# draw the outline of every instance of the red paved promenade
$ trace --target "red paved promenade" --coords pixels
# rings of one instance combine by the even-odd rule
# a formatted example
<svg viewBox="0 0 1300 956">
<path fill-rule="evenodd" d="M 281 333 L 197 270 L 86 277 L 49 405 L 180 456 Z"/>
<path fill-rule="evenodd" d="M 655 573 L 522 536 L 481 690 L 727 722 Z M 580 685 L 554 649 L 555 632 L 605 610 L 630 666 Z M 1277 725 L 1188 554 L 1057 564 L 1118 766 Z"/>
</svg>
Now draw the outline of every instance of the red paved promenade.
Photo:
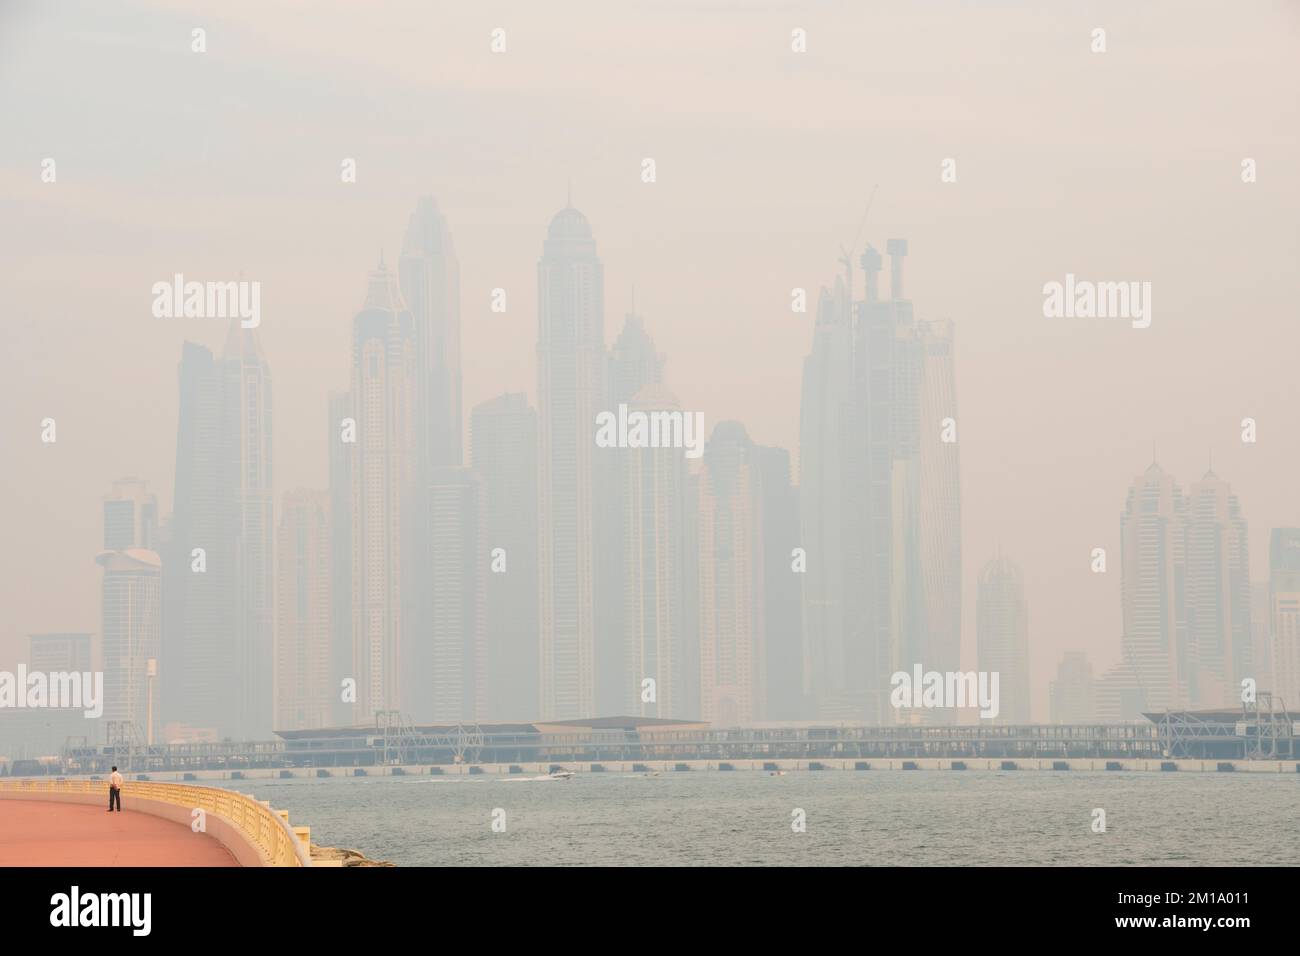
<svg viewBox="0 0 1300 956">
<path fill-rule="evenodd" d="M 0 800 L 0 866 L 93 866 L 100 867 L 175 866 L 230 867 L 238 865 L 228 850 L 209 834 L 192 832 L 187 826 L 144 813 L 128 811 L 108 813 L 106 807 L 34 800 Z"/>
</svg>

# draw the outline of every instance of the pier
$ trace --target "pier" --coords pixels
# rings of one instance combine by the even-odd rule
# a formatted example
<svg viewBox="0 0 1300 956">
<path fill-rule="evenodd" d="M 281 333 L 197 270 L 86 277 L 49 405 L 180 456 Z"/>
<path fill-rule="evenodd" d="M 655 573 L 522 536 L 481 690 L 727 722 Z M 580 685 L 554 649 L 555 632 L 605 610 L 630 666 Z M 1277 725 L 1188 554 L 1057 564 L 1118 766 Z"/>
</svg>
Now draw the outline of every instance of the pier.
<svg viewBox="0 0 1300 956">
<path fill-rule="evenodd" d="M 72 739 L 56 759 L 15 763 L 12 775 L 104 776 L 114 764 L 136 781 L 163 780 L 195 781 L 211 771 L 231 780 L 271 775 L 284 777 L 378 772 L 386 768 L 508 766 L 674 764 L 739 767 L 772 763 L 854 769 L 889 768 L 902 761 L 930 769 L 955 763 L 970 769 L 1064 765 L 1071 769 L 1147 769 L 1150 764 L 1261 763 L 1294 770 L 1300 751 L 1291 715 L 1270 709 L 1150 713 L 1144 723 L 1068 725 L 1006 725 L 983 722 L 969 725 L 809 725 L 719 729 L 705 722 L 633 717 L 503 724 L 411 725 L 395 712 L 382 712 L 371 726 L 279 731 L 277 740 L 145 745 L 128 735 L 113 736 L 105 746 Z"/>
</svg>

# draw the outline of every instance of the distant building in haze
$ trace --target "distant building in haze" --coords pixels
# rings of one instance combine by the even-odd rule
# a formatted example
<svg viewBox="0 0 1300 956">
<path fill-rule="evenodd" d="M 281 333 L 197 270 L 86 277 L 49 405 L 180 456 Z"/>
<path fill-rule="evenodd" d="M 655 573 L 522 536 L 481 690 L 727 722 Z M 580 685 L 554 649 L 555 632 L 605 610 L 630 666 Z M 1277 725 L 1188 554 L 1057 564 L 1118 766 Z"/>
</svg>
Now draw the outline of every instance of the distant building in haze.
<svg viewBox="0 0 1300 956">
<path fill-rule="evenodd" d="M 976 611 L 978 671 L 999 674 L 1000 704 L 996 723 L 1027 724 L 1031 718 L 1027 608 L 1024 595 L 1023 575 L 1018 565 L 1006 556 L 997 555 L 986 563 L 979 574 Z"/>
<path fill-rule="evenodd" d="M 1091 665 L 1085 652 L 1066 652 L 1059 663 L 1055 679 L 1051 682 L 1049 690 L 1049 702 L 1050 722 L 1054 724 L 1087 724 L 1096 720 L 1096 686 Z"/>
<path fill-rule="evenodd" d="M 1179 655 L 1186 648 L 1185 555 L 1186 502 L 1175 480 L 1153 462 L 1131 485 L 1121 521 L 1121 591 L 1123 614 L 1122 658 L 1141 694 L 1143 711 L 1186 707 L 1187 693 L 1184 664 Z"/>
<path fill-rule="evenodd" d="M 922 657 L 926 667 L 945 672 L 960 670 L 962 571 L 959 447 L 956 437 L 957 411 L 954 368 L 954 326 L 950 319 L 917 323 L 923 356 L 919 431 L 920 503 L 918 527 L 925 621 L 926 648 Z"/>
<path fill-rule="evenodd" d="M 540 714 L 545 719 L 589 718 L 594 710 L 594 649 L 596 626 L 596 557 L 595 416 L 605 406 L 605 351 L 603 331 L 603 269 L 587 218 L 570 205 L 553 216 L 538 265 L 538 466 L 539 522 Z"/>
<path fill-rule="evenodd" d="M 146 482 L 133 478 L 124 478 L 113 481 L 112 492 L 103 501 L 104 550 L 127 550 L 133 548 L 157 550 L 159 517 L 156 496 L 147 490 Z"/>
<path fill-rule="evenodd" d="M 745 726 L 766 718 L 767 654 L 765 639 L 764 560 L 762 475 L 754 446 L 741 423 L 728 421 L 715 426 L 705 450 L 698 488 L 699 618 L 701 719 L 720 727 Z"/>
<path fill-rule="evenodd" d="M 152 678 L 156 678 L 156 662 L 159 656 L 161 616 L 161 565 L 156 553 L 138 548 L 124 551 L 102 552 L 97 559 L 104 570 L 101 601 L 104 666 L 104 720 L 128 723 L 132 735 L 139 744 L 150 740 L 150 728 L 157 732 L 159 716 L 155 697 L 151 710 Z"/>
<path fill-rule="evenodd" d="M 1248 529 L 1239 504 L 1229 485 L 1210 471 L 1199 481 L 1191 485 L 1185 501 L 1185 578 L 1183 593 L 1186 604 L 1186 647 L 1179 657 L 1180 683 L 1186 687 L 1188 705 L 1193 708 L 1216 708 L 1240 706 L 1242 679 L 1253 678 Z"/>
<path fill-rule="evenodd" d="M 597 623 L 594 651 L 595 708 L 598 713 L 624 712 L 629 700 L 626 624 L 624 613 L 630 557 L 624 539 L 628 499 L 626 458 L 635 450 L 603 450 L 593 461 L 596 547 L 596 580 L 595 611 Z M 608 352 L 604 411 L 616 411 L 621 404 L 630 404 L 645 386 L 663 385 L 666 360 L 656 349 L 641 316 L 629 312 L 620 333 Z M 675 704 L 684 703 L 683 686 L 678 688 Z"/>
<path fill-rule="evenodd" d="M 871 719 L 870 690 L 875 680 L 875 634 L 864 620 L 852 620 L 849 604 L 853 587 L 870 588 L 870 582 L 855 579 L 851 548 L 865 545 L 863 524 L 853 512 L 855 500 L 866 500 L 861 489 L 855 489 L 849 460 L 853 451 L 854 418 L 854 334 L 849 287 L 838 278 L 832 291 L 823 289 L 818 301 L 812 349 L 803 366 L 800 425 L 800 544 L 806 556 L 806 571 L 799 574 L 803 595 L 803 692 L 821 718 L 854 720 Z"/>
<path fill-rule="evenodd" d="M 603 454 L 615 457 L 621 464 L 624 525 L 622 536 L 624 583 L 622 607 L 624 642 L 623 713 L 648 717 L 691 717 L 683 711 L 687 667 L 694 664 L 686 660 L 684 562 L 686 522 L 684 510 L 687 468 L 683 450 L 675 447 L 602 449 Z M 678 400 L 661 385 L 646 385 L 630 400 L 629 409 L 648 413 L 680 411 Z"/>
<path fill-rule="evenodd" d="M 352 546 L 352 465 L 355 445 L 344 440 L 349 431 L 355 440 L 355 421 L 352 409 L 352 394 L 347 391 L 331 391 L 328 397 L 328 418 L 326 431 L 328 454 L 330 510 L 330 615 L 331 637 L 329 661 L 331 722 L 337 726 L 347 726 L 355 717 L 354 704 L 345 701 L 342 692 L 343 682 L 353 676 L 353 655 L 352 578 L 354 556 Z"/>
<path fill-rule="evenodd" d="M 286 730 L 314 729 L 333 725 L 332 703 L 337 685 L 331 681 L 331 521 L 328 493 L 298 489 L 284 495 L 278 534 L 278 609 L 276 655 L 276 728 Z"/>
<path fill-rule="evenodd" d="M 482 480 L 486 519 L 486 600 L 486 714 L 493 720 L 526 720 L 538 713 L 539 688 L 537 459 L 537 415 L 523 393 L 508 393 L 476 406 L 471 413 L 470 439 L 472 467 Z"/>
<path fill-rule="evenodd" d="M 1096 719 L 1103 723 L 1136 722 L 1143 721 L 1143 714 L 1147 712 L 1146 696 L 1135 669 L 1130 664 L 1122 663 L 1107 671 L 1096 683 Z"/>
<path fill-rule="evenodd" d="M 29 641 L 28 670 L 46 672 L 87 672 L 92 670 L 91 634 L 82 633 L 41 633 L 30 635 Z"/>
<path fill-rule="evenodd" d="M 1270 536 L 1269 559 L 1269 605 L 1273 646 L 1274 690 L 1281 695 L 1288 709 L 1300 713 L 1300 528 L 1274 528 Z"/>
<path fill-rule="evenodd" d="M 204 347 L 186 341 L 182 350 L 174 501 L 165 561 L 166 586 L 165 637 L 161 670 L 167 719 L 192 727 L 215 728 L 221 735 L 245 739 L 265 738 L 272 731 L 274 660 L 272 446 L 272 380 L 256 331 L 232 323 L 220 358 Z"/>
<path fill-rule="evenodd" d="M 485 577 L 490 573 L 490 557 L 486 543 L 485 495 L 482 479 L 468 468 L 444 467 L 432 470 L 430 487 L 431 527 L 432 533 L 431 578 L 427 585 L 432 596 L 430 669 L 416 678 L 429 686 L 432 703 L 430 717 L 434 722 L 471 722 L 486 718 L 487 662 L 487 614 Z"/>
<path fill-rule="evenodd" d="M 753 450 L 761 487 L 763 589 L 766 689 L 766 721 L 797 721 L 811 718 L 803 692 L 802 668 L 803 658 L 801 597 L 801 575 L 793 571 L 794 549 L 800 546 L 799 489 L 791 484 L 790 453 L 782 448 L 755 446 Z"/>
<path fill-rule="evenodd" d="M 153 741 L 161 724 L 161 703 L 157 684 L 162 647 L 162 561 L 153 547 L 157 537 L 157 499 L 139 479 L 125 479 L 113 482 L 112 492 L 103 499 L 104 541 L 107 547 L 96 558 L 103 569 L 101 599 L 101 648 L 104 677 L 103 720 L 120 723 L 114 740 L 131 739 L 142 744 Z M 123 723 L 130 729 L 124 734 L 120 728 Z"/>
<path fill-rule="evenodd" d="M 414 479 L 414 383 L 417 361 L 412 321 L 394 277 L 382 264 L 371 274 L 365 301 L 353 321 L 351 406 L 355 427 L 355 443 L 351 443 L 352 675 L 356 682 L 356 701 L 349 724 L 373 723 L 377 712 L 395 710 L 417 711 L 418 701 L 403 699 L 404 675 L 413 682 L 422 678 L 417 649 L 408 646 L 403 610 L 404 548 L 410 548 Z"/>
</svg>

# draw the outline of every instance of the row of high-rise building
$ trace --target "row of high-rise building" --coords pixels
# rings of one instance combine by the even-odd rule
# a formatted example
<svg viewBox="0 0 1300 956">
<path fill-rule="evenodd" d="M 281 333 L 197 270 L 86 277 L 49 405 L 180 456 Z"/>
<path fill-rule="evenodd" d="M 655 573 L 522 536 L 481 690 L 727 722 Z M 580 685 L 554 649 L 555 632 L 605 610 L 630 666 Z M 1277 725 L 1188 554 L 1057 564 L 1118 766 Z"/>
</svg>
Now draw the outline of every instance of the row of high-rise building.
<svg viewBox="0 0 1300 956">
<path fill-rule="evenodd" d="M 1300 707 L 1300 528 L 1274 528 L 1270 535 L 1267 581 L 1250 582 L 1248 523 L 1230 485 L 1211 470 L 1185 490 L 1155 462 L 1132 482 L 1120 520 L 1121 662 L 1096 676 L 1085 652 L 1066 652 L 1049 687 L 1049 719 L 1056 723 L 1137 721 L 1143 714 L 1168 710 L 1237 709 L 1265 693 L 1274 695 L 1274 706 Z M 979 669 L 1001 672 L 1002 720 L 1021 723 L 1029 721 L 1029 646 L 1023 585 L 1018 567 L 1000 555 L 986 565 L 978 579 L 977 645 Z"/>
<path fill-rule="evenodd" d="M 597 414 L 624 405 L 639 412 L 682 413 L 665 382 L 665 364 L 639 316 L 631 313 L 611 347 L 604 338 L 603 266 L 585 216 L 568 206 L 552 218 L 538 265 L 537 410 L 521 394 L 507 393 L 470 411 L 470 465 L 460 464 L 457 267 L 449 230 L 431 201 L 425 200 L 412 217 L 396 278 L 382 268 L 373 274 L 364 307 L 353 322 L 352 388 L 330 398 L 332 568 L 329 687 L 356 680 L 355 698 L 335 700 L 329 716 L 336 721 L 367 722 L 386 710 L 420 721 L 591 717 L 595 713 L 688 716 L 711 714 L 728 723 L 799 714 L 799 587 L 786 560 L 768 560 L 764 534 L 789 555 L 797 545 L 797 514 L 786 452 L 754 446 L 742 425 L 727 422 L 715 428 L 698 469 L 691 471 L 680 447 L 600 449 L 594 439 Z M 768 614 L 785 629 L 770 645 L 763 637 Z M 282 701 L 296 692 L 281 682 Z"/>
<path fill-rule="evenodd" d="M 1300 528 L 1274 528 L 1270 535 L 1268 582 L 1251 584 L 1248 524 L 1232 487 L 1211 469 L 1184 491 L 1171 475 L 1154 462 L 1131 484 L 1121 519 L 1121 596 L 1123 616 L 1120 663 L 1096 678 L 1083 653 L 1065 654 L 1050 690 L 1050 719 L 1062 722 L 1135 720 L 1145 713 L 1185 709 L 1237 709 L 1265 692 L 1274 695 L 1275 705 L 1300 706 L 1300 669 L 1296 668 L 1300 638 Z"/>
<path fill-rule="evenodd" d="M 395 275 L 380 262 L 352 324 L 351 387 L 329 395 L 329 489 L 293 490 L 283 498 L 276 548 L 271 539 L 271 375 L 253 331 L 233 328 L 221 357 L 187 342 L 181 362 L 175 510 L 160 532 L 161 624 L 142 652 L 161 661 L 165 720 L 225 736 L 259 736 L 272 729 L 368 722 L 395 710 L 414 722 L 585 717 L 601 713 L 702 718 L 724 724 L 820 718 L 880 722 L 928 717 L 888 708 L 889 676 L 902 668 L 957 670 L 960 664 L 960 504 L 951 323 L 917 321 L 901 287 L 906 241 L 890 240 L 890 292 L 879 293 L 880 254 L 867 247 L 859 296 L 851 268 L 820 296 L 811 354 L 804 363 L 798 485 L 786 450 L 756 445 L 741 422 L 719 422 L 694 466 L 677 447 L 601 449 L 593 439 L 597 414 L 625 405 L 638 413 L 682 414 L 643 318 L 630 313 L 612 344 L 605 344 L 603 266 L 586 217 L 569 205 L 551 220 L 538 264 L 537 410 L 511 392 L 471 410 L 468 466 L 462 460 L 458 264 L 448 226 L 432 200 L 424 199 L 410 218 Z M 1023 628 L 988 653 L 1008 665 L 1024 639 Z"/>
<path fill-rule="evenodd" d="M 788 451 L 756 444 L 740 421 L 716 423 L 697 462 L 677 446 L 601 448 L 595 440 L 597 415 L 619 408 L 666 416 L 689 414 L 668 388 L 666 366 L 641 315 L 629 314 L 611 344 L 605 338 L 603 268 L 588 220 L 569 205 L 551 220 L 537 266 L 537 404 L 512 391 L 470 409 L 466 437 L 461 403 L 459 269 L 448 223 L 430 198 L 412 212 L 395 273 L 381 261 L 351 322 L 350 384 L 328 396 L 328 487 L 286 492 L 273 535 L 271 373 L 254 331 L 233 326 L 220 356 L 189 342 L 181 353 L 174 509 L 165 519 L 141 481 L 119 481 L 104 502 L 103 645 L 109 715 L 151 738 L 162 732 L 254 738 L 279 730 L 370 723 L 396 712 L 417 723 L 582 718 L 603 714 L 698 718 L 727 726 L 799 719 L 883 723 L 958 719 L 951 710 L 891 707 L 891 676 L 896 672 L 961 670 L 962 546 L 953 323 L 917 319 L 902 286 L 906 240 L 889 240 L 889 290 L 879 288 L 884 258 L 871 246 L 821 293 L 803 372 L 797 477 Z M 1253 626 L 1245 517 L 1227 485 L 1210 472 L 1186 494 L 1155 465 L 1134 483 L 1122 519 L 1123 664 L 1097 679 L 1083 656 L 1067 656 L 1050 691 L 1052 719 L 1131 719 L 1144 710 L 1231 704 L 1241 678 L 1260 675 L 1260 627 Z M 1000 552 L 977 575 L 976 668 L 1000 673 L 1000 722 L 1030 721 L 1028 608 L 1021 569 Z M 1291 701 L 1300 697 L 1300 532 L 1274 531 L 1268 610 L 1274 683 Z"/>
</svg>

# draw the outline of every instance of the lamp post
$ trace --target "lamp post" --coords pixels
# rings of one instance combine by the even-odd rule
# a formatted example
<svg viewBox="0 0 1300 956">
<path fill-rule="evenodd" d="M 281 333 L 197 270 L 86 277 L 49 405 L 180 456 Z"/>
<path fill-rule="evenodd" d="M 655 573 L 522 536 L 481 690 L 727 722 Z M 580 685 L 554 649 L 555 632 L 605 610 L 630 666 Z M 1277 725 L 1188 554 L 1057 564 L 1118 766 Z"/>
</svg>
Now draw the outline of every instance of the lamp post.
<svg viewBox="0 0 1300 956">
<path fill-rule="evenodd" d="M 146 738 L 148 747 L 152 747 L 154 740 L 154 719 L 153 715 L 154 703 L 154 685 L 158 670 L 156 658 L 149 658 L 146 662 L 146 672 L 148 687 L 147 722 Z"/>
</svg>

